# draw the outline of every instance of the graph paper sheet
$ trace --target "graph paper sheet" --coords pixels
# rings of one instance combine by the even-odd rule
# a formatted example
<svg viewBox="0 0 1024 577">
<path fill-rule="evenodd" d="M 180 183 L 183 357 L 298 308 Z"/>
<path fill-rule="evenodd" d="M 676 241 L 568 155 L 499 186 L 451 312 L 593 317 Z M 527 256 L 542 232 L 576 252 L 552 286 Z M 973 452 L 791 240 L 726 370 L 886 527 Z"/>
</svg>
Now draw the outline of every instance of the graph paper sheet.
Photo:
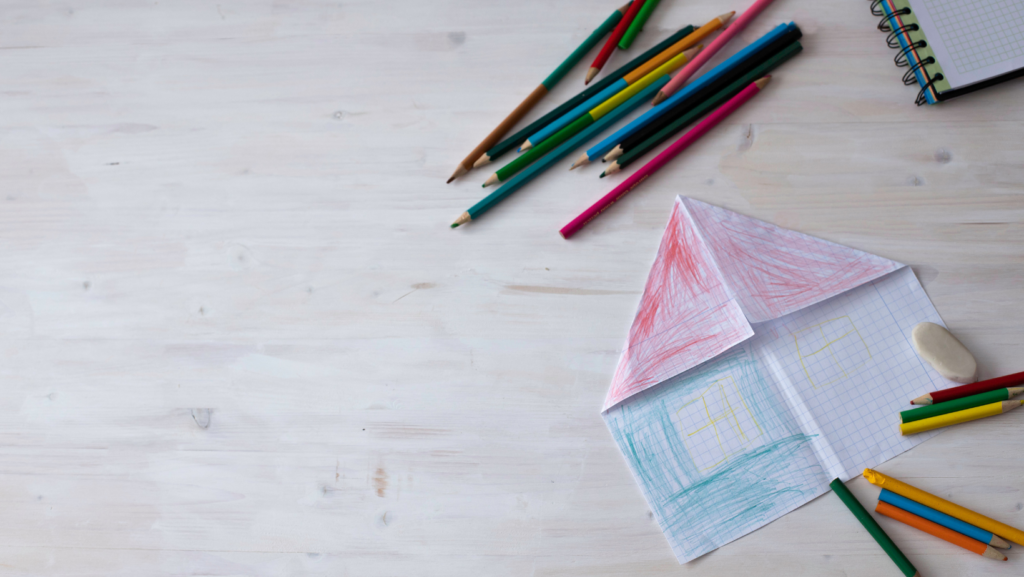
<svg viewBox="0 0 1024 577">
<path fill-rule="evenodd" d="M 636 335 L 643 336 L 644 359 L 679 354 L 683 360 L 669 358 L 671 376 L 622 397 L 610 393 L 604 418 L 680 563 L 687 562 L 751 532 L 825 492 L 832 478 L 848 479 L 930 438 L 931 434 L 901 437 L 897 417 L 912 397 L 951 385 L 919 360 L 907 336 L 919 321 L 942 322 L 911 270 L 895 262 L 790 231 L 690 199 L 680 198 L 676 203 L 616 376 L 631 362 Z M 645 307 L 668 311 L 683 310 L 681 325 L 661 324 L 652 336 L 634 330 L 646 318 Z M 694 317 L 685 302 L 698 287 L 711 287 L 729 306 L 709 306 Z M 665 274 L 665 270 L 682 271 L 676 260 L 687 263 L 689 274 Z M 746 329 L 735 334 L 720 330 L 734 324 Z M 695 341 L 703 343 L 699 355 L 685 344 Z M 797 274 L 805 266 L 816 266 L 815 271 Z M 688 366 L 714 350 L 717 354 Z M 751 335 L 732 343 L 738 333 Z"/>
<path fill-rule="evenodd" d="M 910 5 L 921 26 L 927 40 L 952 88 L 958 88 L 988 79 L 1024 67 L 1024 3 L 1020 0 L 909 0 Z"/>
</svg>

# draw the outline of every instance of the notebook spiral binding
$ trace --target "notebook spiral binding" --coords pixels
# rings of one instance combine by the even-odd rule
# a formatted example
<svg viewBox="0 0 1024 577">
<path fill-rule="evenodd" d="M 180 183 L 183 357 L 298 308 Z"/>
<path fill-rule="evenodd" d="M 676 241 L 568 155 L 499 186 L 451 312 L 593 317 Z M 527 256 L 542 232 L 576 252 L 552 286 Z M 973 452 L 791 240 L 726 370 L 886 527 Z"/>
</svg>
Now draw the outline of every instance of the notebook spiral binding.
<svg viewBox="0 0 1024 577">
<path fill-rule="evenodd" d="M 871 0 L 870 8 L 871 14 L 880 18 L 877 27 L 879 31 L 888 33 L 886 40 L 888 47 L 899 51 L 894 58 L 894 64 L 900 68 L 909 67 L 902 77 L 904 85 L 921 84 L 922 87 L 914 102 L 919 106 L 928 103 L 927 92 L 933 90 L 936 82 L 943 80 L 941 72 L 931 77 L 925 67 L 935 63 L 935 58 L 930 56 L 922 59 L 917 53 L 918 49 L 924 48 L 928 45 L 926 40 L 912 40 L 908 33 L 920 31 L 920 26 L 916 23 L 902 23 L 898 17 L 910 15 L 913 11 L 908 7 L 894 9 L 892 2 L 886 4 L 886 0 Z"/>
</svg>

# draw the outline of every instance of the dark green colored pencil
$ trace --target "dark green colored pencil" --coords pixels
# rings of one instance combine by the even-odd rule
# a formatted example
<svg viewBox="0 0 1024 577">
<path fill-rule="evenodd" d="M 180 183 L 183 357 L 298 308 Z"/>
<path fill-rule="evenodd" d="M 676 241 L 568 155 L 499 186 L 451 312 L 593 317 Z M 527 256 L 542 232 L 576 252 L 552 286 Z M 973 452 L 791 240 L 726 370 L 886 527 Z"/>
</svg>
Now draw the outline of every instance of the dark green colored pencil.
<svg viewBox="0 0 1024 577">
<path fill-rule="evenodd" d="M 601 175 L 601 177 L 618 172 L 687 126 L 729 99 L 751 83 L 765 75 L 802 50 L 800 42 L 794 42 L 780 52 L 743 76 L 695 108 L 662 128 L 652 136 L 611 163 Z"/>
<path fill-rule="evenodd" d="M 501 142 L 489 150 L 476 161 L 474 166 L 480 166 L 488 163 L 508 152 L 517 148 L 530 136 L 600 92 L 661 52 L 693 32 L 694 26 L 690 25 L 681 29 L 666 39 L 584 90 L 558 107 Z"/>
<path fill-rule="evenodd" d="M 722 90 L 772 58 L 794 42 L 800 39 L 802 34 L 799 28 L 795 28 L 767 45 L 763 49 L 741 64 L 683 101 L 676 103 L 670 111 L 625 139 L 620 143 L 607 155 L 609 162 L 645 141 L 663 128 L 715 95 Z"/>
<path fill-rule="evenodd" d="M 830 487 L 857 519 L 892 560 L 906 577 L 918 577 L 919 573 L 912 564 L 867 511 L 838 478 L 830 482 Z"/>
</svg>

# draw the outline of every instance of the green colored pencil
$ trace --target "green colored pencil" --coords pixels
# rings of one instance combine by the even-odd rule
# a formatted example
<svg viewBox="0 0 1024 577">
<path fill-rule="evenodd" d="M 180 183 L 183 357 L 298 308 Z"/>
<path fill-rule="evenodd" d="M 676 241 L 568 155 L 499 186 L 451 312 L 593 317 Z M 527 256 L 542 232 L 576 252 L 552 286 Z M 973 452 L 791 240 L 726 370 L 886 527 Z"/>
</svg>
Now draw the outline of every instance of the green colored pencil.
<svg viewBox="0 0 1024 577">
<path fill-rule="evenodd" d="M 618 43 L 618 47 L 623 50 L 628 49 L 636 37 L 642 30 L 646 22 L 661 0 L 648 0 L 637 14 L 633 21 Z"/>
<path fill-rule="evenodd" d="M 831 482 L 830 486 L 836 494 L 881 547 L 889 556 L 906 577 L 919 577 L 919 573 L 916 569 L 868 512 L 838 478 Z"/>
<path fill-rule="evenodd" d="M 519 105 L 461 162 L 448 180 L 449 183 L 472 169 L 476 160 L 488 150 L 500 141 L 501 137 L 525 116 L 554 86 L 559 80 L 605 36 L 614 29 L 623 17 L 629 4 L 627 4 L 614 12 L 539 85 L 535 88 L 525 100 Z"/>
<path fill-rule="evenodd" d="M 738 79 L 687 113 L 674 120 L 650 137 L 623 154 L 608 166 L 599 177 L 603 177 L 618 172 L 640 157 L 649 152 L 676 133 L 730 98 L 752 82 L 770 72 L 802 50 L 802 45 L 797 41 L 788 46 L 777 54 Z"/>
<path fill-rule="evenodd" d="M 687 25 L 649 50 L 637 57 L 579 93 L 525 128 L 512 135 L 493 147 L 475 161 L 474 166 L 478 167 L 491 162 L 500 156 L 519 147 L 526 139 L 606 88 L 680 40 L 693 33 L 694 29 L 693 25 Z"/>
<path fill-rule="evenodd" d="M 662 87 L 667 84 L 669 77 L 664 76 L 633 97 L 628 101 L 610 112 L 599 120 L 571 138 L 549 154 L 513 177 L 506 183 L 458 217 L 450 228 L 456 228 L 478 218 L 507 197 L 524 186 L 583 144 L 649 100 Z"/>
<path fill-rule="evenodd" d="M 957 399 L 933 405 L 923 406 L 918 408 L 900 412 L 901 423 L 908 423 L 937 416 L 1008 400 L 1024 392 L 1024 387 L 1010 387 L 996 390 Z"/>
<path fill-rule="evenodd" d="M 609 98 L 563 128 L 491 175 L 483 185 L 485 187 L 495 183 L 504 181 L 560 144 L 619 106 L 660 78 L 667 77 L 669 73 L 689 61 L 703 46 L 698 45 L 682 52 Z"/>
</svg>

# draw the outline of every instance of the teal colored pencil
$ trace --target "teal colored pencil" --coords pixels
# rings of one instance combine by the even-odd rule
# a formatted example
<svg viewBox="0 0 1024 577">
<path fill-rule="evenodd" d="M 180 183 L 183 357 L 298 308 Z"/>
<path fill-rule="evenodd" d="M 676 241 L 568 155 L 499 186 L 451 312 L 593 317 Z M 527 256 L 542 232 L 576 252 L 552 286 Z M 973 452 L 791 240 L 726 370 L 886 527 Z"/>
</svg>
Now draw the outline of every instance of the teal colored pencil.
<svg viewBox="0 0 1024 577">
<path fill-rule="evenodd" d="M 621 105 L 611 111 L 563 143 L 557 148 L 510 179 L 499 188 L 458 217 L 450 228 L 455 228 L 478 218 L 505 198 L 524 186 L 545 170 L 569 154 L 590 139 L 603 131 L 648 100 L 667 83 L 670 77 L 665 75 Z"/>
<path fill-rule="evenodd" d="M 614 12 L 567 58 L 539 85 L 530 94 L 522 103 L 518 106 L 459 164 L 447 182 L 450 183 L 473 168 L 475 162 L 489 149 L 500 142 L 502 137 L 532 109 L 565 75 L 578 61 L 582 58 L 605 36 L 616 27 L 623 17 L 631 2 Z"/>
<path fill-rule="evenodd" d="M 625 33 L 618 43 L 618 47 L 623 50 L 628 49 L 637 36 L 642 30 L 645 24 L 661 0 L 648 0 L 641 8 Z"/>
</svg>

